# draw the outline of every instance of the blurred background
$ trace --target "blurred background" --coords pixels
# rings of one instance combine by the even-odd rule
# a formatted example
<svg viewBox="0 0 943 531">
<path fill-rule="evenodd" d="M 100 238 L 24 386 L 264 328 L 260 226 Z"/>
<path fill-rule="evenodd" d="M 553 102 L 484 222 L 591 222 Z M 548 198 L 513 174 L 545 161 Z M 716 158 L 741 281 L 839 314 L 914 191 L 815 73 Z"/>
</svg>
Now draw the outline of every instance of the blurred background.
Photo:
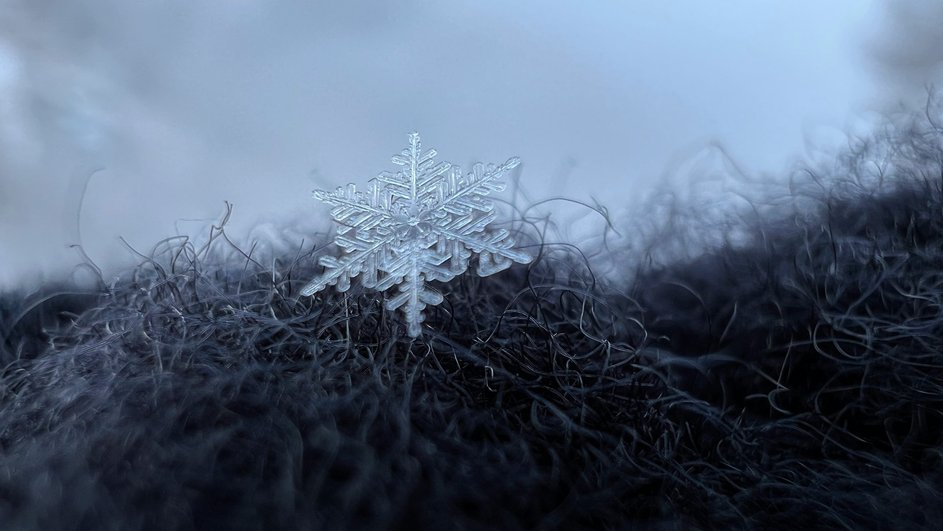
<svg viewBox="0 0 943 531">
<path fill-rule="evenodd" d="M 276 239 L 328 226 L 328 209 L 311 198 L 310 190 L 366 181 L 387 168 L 413 129 L 446 160 L 465 165 L 475 161 L 500 162 L 517 155 L 525 161 L 519 178 L 531 201 L 560 196 L 591 203 L 595 198 L 616 214 L 631 207 L 655 185 L 683 173 L 709 172 L 720 146 L 740 170 L 758 176 L 784 174 L 798 161 L 826 155 L 894 107 L 924 102 L 927 85 L 940 77 L 943 54 L 943 4 L 932 0 L 755 0 L 646 2 L 466 1 L 322 1 L 265 3 L 247 0 L 132 2 L 124 0 L 0 0 L 0 287 L 14 287 L 68 273 L 81 258 L 69 245 L 81 242 L 93 261 L 110 269 L 135 259 L 119 242 L 119 235 L 144 253 L 164 236 L 202 231 L 224 211 L 224 200 L 236 205 L 228 230 L 235 236 L 255 234 Z M 552 202 L 553 215 L 564 219 L 575 206 Z"/>
</svg>

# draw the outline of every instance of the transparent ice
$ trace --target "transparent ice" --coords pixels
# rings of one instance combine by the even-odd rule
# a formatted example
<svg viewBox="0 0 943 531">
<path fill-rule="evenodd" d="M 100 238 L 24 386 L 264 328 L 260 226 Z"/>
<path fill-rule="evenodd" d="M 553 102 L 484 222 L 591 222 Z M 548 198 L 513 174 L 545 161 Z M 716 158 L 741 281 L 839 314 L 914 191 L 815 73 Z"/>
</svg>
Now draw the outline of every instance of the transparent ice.
<svg viewBox="0 0 943 531">
<path fill-rule="evenodd" d="M 436 150 L 422 151 L 420 135 L 412 132 L 407 148 L 391 159 L 400 168 L 397 172 L 382 172 L 365 191 L 358 191 L 353 183 L 332 191 L 314 191 L 314 197 L 333 206 L 331 214 L 338 226 L 335 242 L 344 252 L 340 257 L 324 256 L 318 261 L 326 270 L 301 290 L 302 295 L 311 295 L 333 284 L 341 292 L 349 290 L 351 279 L 359 274 L 364 287 L 382 291 L 398 286 L 398 292 L 384 303 L 388 310 L 403 309 L 410 337 L 419 337 L 425 306 L 441 304 L 443 295 L 427 285 L 427 281 L 448 281 L 468 270 L 470 256 L 477 254 L 477 274 L 486 276 L 505 270 L 514 262 L 527 263 L 533 259 L 529 254 L 512 248 L 515 243 L 507 229 L 491 230 L 487 227 L 496 217 L 494 202 L 485 198 L 489 193 L 502 191 L 505 187 L 502 176 L 520 163 L 519 158 L 512 158 L 500 165 L 476 163 L 467 175 L 447 161 L 435 162 Z"/>
</svg>

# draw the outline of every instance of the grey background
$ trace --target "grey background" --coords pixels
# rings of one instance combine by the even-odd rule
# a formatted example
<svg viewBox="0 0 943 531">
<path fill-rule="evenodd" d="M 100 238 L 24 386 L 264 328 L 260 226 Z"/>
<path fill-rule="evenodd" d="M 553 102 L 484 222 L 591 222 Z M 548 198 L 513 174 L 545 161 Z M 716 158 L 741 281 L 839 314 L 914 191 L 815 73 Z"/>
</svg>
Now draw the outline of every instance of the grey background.
<svg viewBox="0 0 943 531">
<path fill-rule="evenodd" d="M 229 231 L 236 237 L 289 242 L 330 221 L 326 209 L 310 198 L 310 190 L 367 180 L 390 166 L 389 157 L 404 146 L 407 132 L 415 130 L 448 161 L 464 164 L 477 160 L 500 162 L 515 154 L 524 160 L 521 182 L 532 200 L 561 195 L 580 200 L 599 199 L 615 213 L 637 207 L 646 190 L 667 178 L 703 170 L 719 143 L 743 170 L 758 175 L 783 174 L 796 160 L 826 155 L 901 101 L 920 102 L 927 82 L 939 78 L 943 44 L 943 3 L 932 0 L 782 0 L 553 2 L 549 1 L 262 2 L 246 0 L 131 2 L 124 0 L 0 0 L 0 286 L 18 286 L 69 271 L 79 258 L 67 245 L 81 240 L 93 260 L 109 268 L 132 259 L 117 241 L 119 234 L 144 252 L 159 239 L 179 232 L 196 233 L 222 212 L 224 199 L 236 204 Z M 550 211 L 563 220 L 572 208 L 555 202 Z"/>
</svg>

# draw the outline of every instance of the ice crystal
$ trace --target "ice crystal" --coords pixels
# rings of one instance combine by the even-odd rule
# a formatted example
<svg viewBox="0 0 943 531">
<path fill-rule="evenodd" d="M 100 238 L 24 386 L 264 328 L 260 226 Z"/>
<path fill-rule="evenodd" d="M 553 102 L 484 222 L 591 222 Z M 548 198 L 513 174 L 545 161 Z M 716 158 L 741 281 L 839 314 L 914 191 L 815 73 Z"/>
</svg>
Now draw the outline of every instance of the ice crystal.
<svg viewBox="0 0 943 531">
<path fill-rule="evenodd" d="M 468 270 L 471 254 L 477 254 L 477 274 L 486 276 L 505 270 L 514 262 L 529 263 L 533 257 L 513 248 L 515 242 L 507 229 L 491 230 L 487 227 L 496 217 L 494 204 L 484 196 L 504 189 L 503 175 L 518 165 L 520 159 L 512 158 L 500 165 L 476 163 L 467 175 L 448 162 L 435 162 L 436 151 L 432 148 L 423 153 L 419 133 L 411 133 L 407 148 L 391 159 L 400 168 L 397 172 L 382 172 L 365 191 L 358 191 L 354 183 L 330 191 L 316 190 L 314 197 L 333 206 L 331 214 L 338 226 L 334 243 L 344 251 L 340 257 L 324 256 L 318 261 L 327 270 L 300 290 L 303 295 L 311 295 L 331 285 L 342 292 L 350 288 L 351 278 L 360 275 L 362 286 L 383 292 L 396 286 L 399 292 L 387 299 L 384 306 L 390 311 L 403 309 L 410 337 L 419 337 L 425 306 L 441 304 L 444 296 L 428 285 L 427 281 L 448 281 Z"/>
</svg>

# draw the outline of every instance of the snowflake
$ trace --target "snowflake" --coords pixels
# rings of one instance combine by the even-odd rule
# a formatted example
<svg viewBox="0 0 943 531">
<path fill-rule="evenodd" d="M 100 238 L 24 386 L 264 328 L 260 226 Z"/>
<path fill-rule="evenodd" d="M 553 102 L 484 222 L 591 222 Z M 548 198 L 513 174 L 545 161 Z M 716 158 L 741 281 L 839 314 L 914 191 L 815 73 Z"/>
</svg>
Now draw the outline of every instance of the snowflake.
<svg viewBox="0 0 943 531">
<path fill-rule="evenodd" d="M 386 300 L 385 307 L 391 311 L 403 308 L 410 337 L 419 337 L 425 306 L 441 304 L 444 296 L 427 285 L 427 281 L 448 281 L 467 271 L 472 253 L 478 254 L 477 274 L 487 276 L 507 269 L 513 262 L 528 263 L 533 257 L 513 248 L 514 241 L 506 229 L 489 230 L 487 226 L 496 218 L 494 203 L 484 196 L 504 189 L 503 174 L 519 165 L 519 159 L 513 157 L 501 165 L 476 163 L 466 176 L 449 162 L 435 162 L 436 151 L 432 149 L 422 152 L 419 133 L 411 133 L 408 148 L 392 158 L 393 163 L 401 167 L 399 171 L 381 173 L 365 191 L 358 191 L 353 183 L 332 192 L 316 190 L 313 197 L 334 206 L 331 213 L 338 226 L 334 243 L 344 251 L 341 257 L 325 256 L 318 261 L 327 270 L 300 290 L 307 297 L 333 284 L 341 293 L 349 289 L 351 278 L 360 275 L 363 287 L 383 291 L 398 285 L 398 293 Z"/>
</svg>

